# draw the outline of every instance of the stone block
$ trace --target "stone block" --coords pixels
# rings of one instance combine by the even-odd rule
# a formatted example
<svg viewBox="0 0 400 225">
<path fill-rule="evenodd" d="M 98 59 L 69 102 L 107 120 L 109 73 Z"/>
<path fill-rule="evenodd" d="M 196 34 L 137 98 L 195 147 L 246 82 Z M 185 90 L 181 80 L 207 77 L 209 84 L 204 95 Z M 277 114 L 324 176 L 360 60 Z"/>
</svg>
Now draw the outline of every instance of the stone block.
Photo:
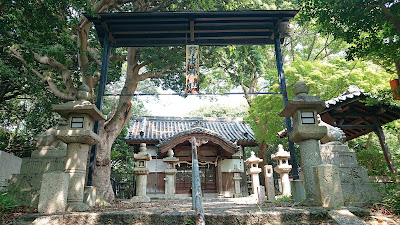
<svg viewBox="0 0 400 225">
<path fill-rule="evenodd" d="M 367 170 L 363 167 L 357 166 L 359 167 L 341 167 L 340 166 L 339 171 L 341 182 L 346 183 L 362 183 L 369 182 L 369 178 L 367 172 Z"/>
<path fill-rule="evenodd" d="M 5 189 L 8 185 L 8 181 L 11 177 L 12 174 L 19 174 L 20 172 L 21 167 L 22 159 L 11 154 L 3 151 L 0 151 L 0 188 L 1 188 Z"/>
<path fill-rule="evenodd" d="M 55 171 L 57 172 L 52 172 L 43 174 L 43 176 L 40 194 L 39 200 L 38 211 L 42 213 L 50 213 L 65 212 L 67 204 L 68 182 L 68 175 L 63 172 Z"/>
<path fill-rule="evenodd" d="M 343 206 L 344 203 L 342 190 L 338 167 L 330 164 L 322 164 L 313 168 L 314 172 L 314 176 L 317 192 L 317 200 L 322 203 L 322 207 L 332 207 L 334 208 Z"/>
<path fill-rule="evenodd" d="M 257 195 L 258 202 L 261 206 L 266 200 L 265 187 L 263 186 L 259 186 L 258 188 Z"/>
<path fill-rule="evenodd" d="M 302 180 L 292 180 L 291 183 L 291 190 L 292 196 L 295 202 L 301 202 L 306 199 L 306 197 L 304 187 Z"/>
<path fill-rule="evenodd" d="M 96 190 L 94 186 L 85 186 L 84 189 L 84 194 L 83 203 L 84 203 L 89 206 L 92 207 L 95 205 L 96 197 Z"/>
<path fill-rule="evenodd" d="M 356 202 L 366 202 L 364 203 L 378 202 L 382 200 L 383 196 L 387 195 L 386 194 L 385 189 L 385 185 L 382 183 L 364 183 L 354 182 L 350 183 L 341 183 L 343 195 L 345 201 Z"/>
</svg>

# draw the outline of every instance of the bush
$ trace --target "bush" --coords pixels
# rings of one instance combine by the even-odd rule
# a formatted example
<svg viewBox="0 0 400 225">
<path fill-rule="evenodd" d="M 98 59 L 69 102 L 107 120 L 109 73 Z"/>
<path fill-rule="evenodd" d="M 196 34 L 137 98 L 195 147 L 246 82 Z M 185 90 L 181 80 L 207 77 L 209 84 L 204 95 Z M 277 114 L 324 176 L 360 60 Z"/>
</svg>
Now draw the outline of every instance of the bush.
<svg viewBox="0 0 400 225">
<path fill-rule="evenodd" d="M 384 197 L 382 204 L 383 205 L 389 209 L 393 211 L 394 214 L 399 215 L 400 215 L 400 184 L 398 183 L 396 184 L 395 184 L 389 189 L 388 194 L 386 197 Z"/>
</svg>

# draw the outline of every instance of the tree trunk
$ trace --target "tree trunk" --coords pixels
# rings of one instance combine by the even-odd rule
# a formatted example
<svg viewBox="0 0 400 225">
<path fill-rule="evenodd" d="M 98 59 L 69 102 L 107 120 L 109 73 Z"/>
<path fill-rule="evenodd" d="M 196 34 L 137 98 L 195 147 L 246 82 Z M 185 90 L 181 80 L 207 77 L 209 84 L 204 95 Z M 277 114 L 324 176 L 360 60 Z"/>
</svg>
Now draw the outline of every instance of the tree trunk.
<svg viewBox="0 0 400 225">
<path fill-rule="evenodd" d="M 100 134 L 101 140 L 97 147 L 97 152 L 93 180 L 94 185 L 96 188 L 96 203 L 103 201 L 109 202 L 113 201 L 115 197 L 112 188 L 110 180 L 111 166 L 111 161 L 110 156 L 112 145 L 115 140 L 122 130 L 124 126 L 128 123 L 131 115 L 131 101 L 133 96 L 120 96 L 116 112 L 112 118 L 108 122 L 105 127 L 103 122 L 100 127 Z M 124 87 L 121 92 L 123 94 L 133 94 L 135 91 L 140 80 L 136 54 L 136 48 L 128 48 L 127 67 L 127 75 Z"/>
<path fill-rule="evenodd" d="M 264 185 L 265 181 L 265 174 L 264 167 L 267 163 L 266 154 L 266 150 L 268 146 L 266 142 L 264 141 L 262 141 L 262 142 L 258 144 L 258 157 L 263 160 L 259 165 L 262 170 L 261 175 L 261 182 L 260 180 L 261 185 Z"/>
</svg>

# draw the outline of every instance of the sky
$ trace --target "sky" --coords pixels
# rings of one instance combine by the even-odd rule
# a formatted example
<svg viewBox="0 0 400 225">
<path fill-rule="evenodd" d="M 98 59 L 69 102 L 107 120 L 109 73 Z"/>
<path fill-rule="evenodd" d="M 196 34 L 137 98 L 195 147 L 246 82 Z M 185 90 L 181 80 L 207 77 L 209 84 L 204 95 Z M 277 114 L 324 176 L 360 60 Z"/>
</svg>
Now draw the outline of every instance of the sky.
<svg viewBox="0 0 400 225">
<path fill-rule="evenodd" d="M 212 101 L 208 98 L 204 97 L 200 98 L 197 96 L 189 96 L 185 98 L 175 95 L 160 95 L 158 100 L 152 97 L 143 96 L 139 98 L 143 100 L 149 100 L 144 103 L 147 110 L 154 116 L 185 116 L 189 112 L 197 109 L 203 106 L 216 104 L 227 105 L 234 107 L 242 105 L 247 103 L 243 95 L 216 96 L 217 101 Z M 160 93 L 174 93 L 171 91 L 160 91 Z"/>
</svg>

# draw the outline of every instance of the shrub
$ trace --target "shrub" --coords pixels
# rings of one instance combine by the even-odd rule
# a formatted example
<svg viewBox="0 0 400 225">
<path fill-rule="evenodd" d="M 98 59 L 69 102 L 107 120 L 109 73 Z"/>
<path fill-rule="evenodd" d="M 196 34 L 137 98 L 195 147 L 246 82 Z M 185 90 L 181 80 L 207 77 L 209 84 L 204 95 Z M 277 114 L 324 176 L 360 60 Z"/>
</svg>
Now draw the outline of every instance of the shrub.
<svg viewBox="0 0 400 225">
<path fill-rule="evenodd" d="M 393 211 L 394 214 L 399 215 L 400 215 L 400 184 L 398 183 L 396 184 L 394 184 L 388 191 L 388 195 L 385 197 L 384 198 L 382 204 L 383 205 L 389 209 Z"/>
</svg>

